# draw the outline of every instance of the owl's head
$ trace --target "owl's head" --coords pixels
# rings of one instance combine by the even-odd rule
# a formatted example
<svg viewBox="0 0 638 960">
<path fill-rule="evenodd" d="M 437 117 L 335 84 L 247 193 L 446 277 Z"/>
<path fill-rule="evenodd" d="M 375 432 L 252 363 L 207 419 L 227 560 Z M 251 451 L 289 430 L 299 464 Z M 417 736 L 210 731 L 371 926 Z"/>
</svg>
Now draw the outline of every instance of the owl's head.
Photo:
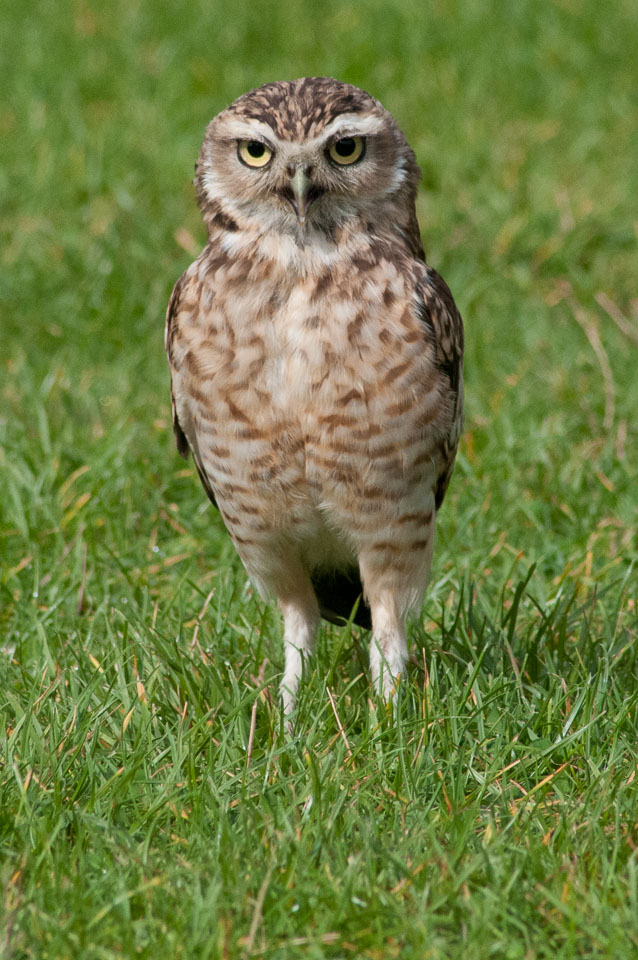
<svg viewBox="0 0 638 960">
<path fill-rule="evenodd" d="M 211 121 L 207 129 L 198 160 L 195 180 L 199 202 L 210 230 L 212 223 L 239 223 L 294 236 L 303 244 L 316 231 L 329 236 L 357 218 L 369 224 L 390 222 L 399 226 L 413 222 L 414 202 L 420 173 L 413 153 L 392 115 L 375 99 L 358 88 L 330 78 L 305 78 L 294 81 L 271 83 L 243 95 Z"/>
</svg>

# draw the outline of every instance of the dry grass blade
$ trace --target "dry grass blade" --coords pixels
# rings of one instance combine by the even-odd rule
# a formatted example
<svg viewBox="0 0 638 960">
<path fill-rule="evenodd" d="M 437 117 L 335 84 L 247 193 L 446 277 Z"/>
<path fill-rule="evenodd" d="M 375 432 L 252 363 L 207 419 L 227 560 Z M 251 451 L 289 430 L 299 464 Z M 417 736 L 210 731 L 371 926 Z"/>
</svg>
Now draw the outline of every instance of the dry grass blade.
<svg viewBox="0 0 638 960">
<path fill-rule="evenodd" d="M 211 601 L 215 593 L 216 588 L 213 587 L 208 594 L 197 618 L 193 633 L 193 637 L 190 645 L 197 648 L 204 663 L 206 660 L 206 656 L 198 641 L 198 637 L 199 629 Z"/>
<path fill-rule="evenodd" d="M 270 864 L 258 892 L 254 907 L 252 918 L 248 934 L 244 940 L 243 945 L 247 953 L 252 952 L 255 939 L 262 917 L 263 906 L 274 868 L 274 864 Z"/>
<path fill-rule="evenodd" d="M 624 335 L 630 339 L 638 345 L 638 330 L 624 315 L 617 305 L 611 299 L 608 295 L 601 291 L 595 295 L 595 300 L 613 321 Z"/>
<path fill-rule="evenodd" d="M 257 679 L 259 687 L 256 691 L 253 705 L 251 713 L 251 718 L 246 756 L 246 768 L 248 769 L 251 760 L 253 748 L 260 691 L 263 681 L 265 666 L 265 661 L 262 661 L 258 673 Z"/>
<path fill-rule="evenodd" d="M 333 696 L 328 686 L 326 689 L 332 707 L 340 734 L 345 744 L 347 753 L 349 759 L 352 760 L 353 756 L 346 734 L 339 716 Z"/>
<path fill-rule="evenodd" d="M 603 377 L 605 400 L 605 411 L 603 421 L 604 430 L 610 430 L 613 425 L 615 414 L 615 385 L 611 365 L 606 351 L 602 343 L 597 325 L 595 321 L 580 304 L 573 292 L 570 285 L 566 285 L 569 287 L 566 298 L 570 306 L 574 318 L 583 330 L 598 360 Z"/>
</svg>

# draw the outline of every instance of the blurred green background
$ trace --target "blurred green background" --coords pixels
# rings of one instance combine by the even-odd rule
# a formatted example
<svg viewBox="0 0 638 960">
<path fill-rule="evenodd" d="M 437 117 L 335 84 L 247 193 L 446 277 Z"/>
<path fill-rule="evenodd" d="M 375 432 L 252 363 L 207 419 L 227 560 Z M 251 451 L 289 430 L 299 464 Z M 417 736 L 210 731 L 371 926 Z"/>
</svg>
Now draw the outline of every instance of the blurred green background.
<svg viewBox="0 0 638 960">
<path fill-rule="evenodd" d="M 0 681 L 1 730 L 0 829 L 4 894 L 1 957 L 302 957 L 636 957 L 636 625 L 638 336 L 638 6 L 634 0 L 484 0 L 378 2 L 94 0 L 4 0 L 0 17 Z M 456 471 L 441 517 L 431 590 L 414 632 L 415 662 L 395 717 L 378 717 L 367 697 L 365 638 L 325 627 L 304 695 L 299 737 L 287 746 L 273 697 L 282 661 L 279 618 L 252 595 L 217 514 L 207 505 L 191 466 L 177 458 L 171 431 L 162 321 L 172 284 L 204 244 L 191 178 L 206 123 L 222 108 L 253 85 L 305 75 L 331 75 L 368 89 L 398 118 L 424 172 L 418 207 L 427 259 L 447 278 L 466 322 L 466 425 Z M 326 696 L 326 679 L 335 693 L 347 745 Z"/>
<path fill-rule="evenodd" d="M 473 470 L 483 471 L 479 453 L 488 445 L 490 472 L 507 457 L 516 469 L 519 485 L 548 503 L 542 526 L 564 523 L 565 512 L 550 510 L 562 484 L 592 485 L 596 498 L 605 496 L 592 465 L 613 474 L 616 448 L 631 455 L 624 438 L 636 410 L 635 342 L 626 338 L 595 299 L 601 293 L 635 328 L 638 153 L 635 148 L 638 40 L 636 5 L 628 0 L 609 6 L 578 0 L 560 2 L 322 3 L 133 3 L 41 2 L 29 12 L 9 0 L 3 5 L 4 45 L 0 123 L 3 270 L 0 284 L 6 364 L 4 430 L 38 419 L 32 405 L 44 394 L 62 456 L 60 479 L 87 458 L 78 441 L 95 450 L 96 434 L 124 424 L 136 447 L 156 456 L 158 439 L 148 422 L 165 417 L 167 377 L 161 347 L 162 319 L 171 285 L 204 241 L 190 180 L 203 131 L 209 118 L 247 88 L 275 78 L 329 73 L 370 90 L 396 115 L 416 151 L 424 176 L 419 211 L 428 259 L 448 278 L 467 325 L 468 429 Z M 590 500 L 569 521 L 582 538 L 600 513 Z M 612 363 L 604 372 L 587 336 L 586 325 L 594 324 Z M 629 519 L 621 471 L 614 508 Z M 573 318 L 576 303 L 585 311 L 584 327 Z M 491 493 L 502 509 L 499 482 Z"/>
</svg>

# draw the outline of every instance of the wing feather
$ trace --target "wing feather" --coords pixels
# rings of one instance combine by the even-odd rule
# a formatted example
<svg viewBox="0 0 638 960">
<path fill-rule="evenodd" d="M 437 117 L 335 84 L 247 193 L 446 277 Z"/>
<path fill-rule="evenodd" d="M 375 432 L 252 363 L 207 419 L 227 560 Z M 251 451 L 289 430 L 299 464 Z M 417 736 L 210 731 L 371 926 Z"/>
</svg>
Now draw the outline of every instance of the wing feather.
<svg viewBox="0 0 638 960">
<path fill-rule="evenodd" d="M 441 439 L 440 450 L 442 465 L 435 486 L 435 505 L 437 512 L 443 502 L 453 470 L 463 419 L 463 368 L 464 334 L 462 319 L 449 288 L 441 276 L 427 265 L 425 271 L 417 285 L 416 293 L 418 314 L 425 331 L 434 347 L 436 368 L 448 381 L 447 395 L 450 403 L 450 431 Z"/>
<path fill-rule="evenodd" d="M 179 314 L 185 292 L 188 285 L 189 271 L 185 271 L 175 285 L 170 298 L 167 310 L 165 332 L 165 346 L 171 373 L 171 401 L 173 429 L 178 450 L 183 459 L 187 459 L 191 451 L 202 484 L 210 501 L 217 506 L 213 490 L 204 470 L 194 436 L 191 431 L 192 439 L 189 443 L 187 433 L 179 419 L 174 388 L 174 375 L 177 370 L 175 352 L 175 341 L 179 331 Z"/>
</svg>

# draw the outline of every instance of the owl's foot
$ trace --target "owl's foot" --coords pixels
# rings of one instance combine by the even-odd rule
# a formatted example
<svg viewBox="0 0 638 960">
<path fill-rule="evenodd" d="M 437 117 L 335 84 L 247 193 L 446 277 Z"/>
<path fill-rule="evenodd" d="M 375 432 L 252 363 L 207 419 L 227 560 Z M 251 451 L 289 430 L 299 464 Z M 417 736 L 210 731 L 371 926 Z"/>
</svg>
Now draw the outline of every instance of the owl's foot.
<svg viewBox="0 0 638 960">
<path fill-rule="evenodd" d="M 290 724 L 290 719 L 295 710 L 296 702 L 296 695 L 298 687 L 298 683 L 295 677 L 287 680 L 285 676 L 280 685 L 280 695 L 283 708 L 284 716 L 288 724 Z"/>
</svg>

